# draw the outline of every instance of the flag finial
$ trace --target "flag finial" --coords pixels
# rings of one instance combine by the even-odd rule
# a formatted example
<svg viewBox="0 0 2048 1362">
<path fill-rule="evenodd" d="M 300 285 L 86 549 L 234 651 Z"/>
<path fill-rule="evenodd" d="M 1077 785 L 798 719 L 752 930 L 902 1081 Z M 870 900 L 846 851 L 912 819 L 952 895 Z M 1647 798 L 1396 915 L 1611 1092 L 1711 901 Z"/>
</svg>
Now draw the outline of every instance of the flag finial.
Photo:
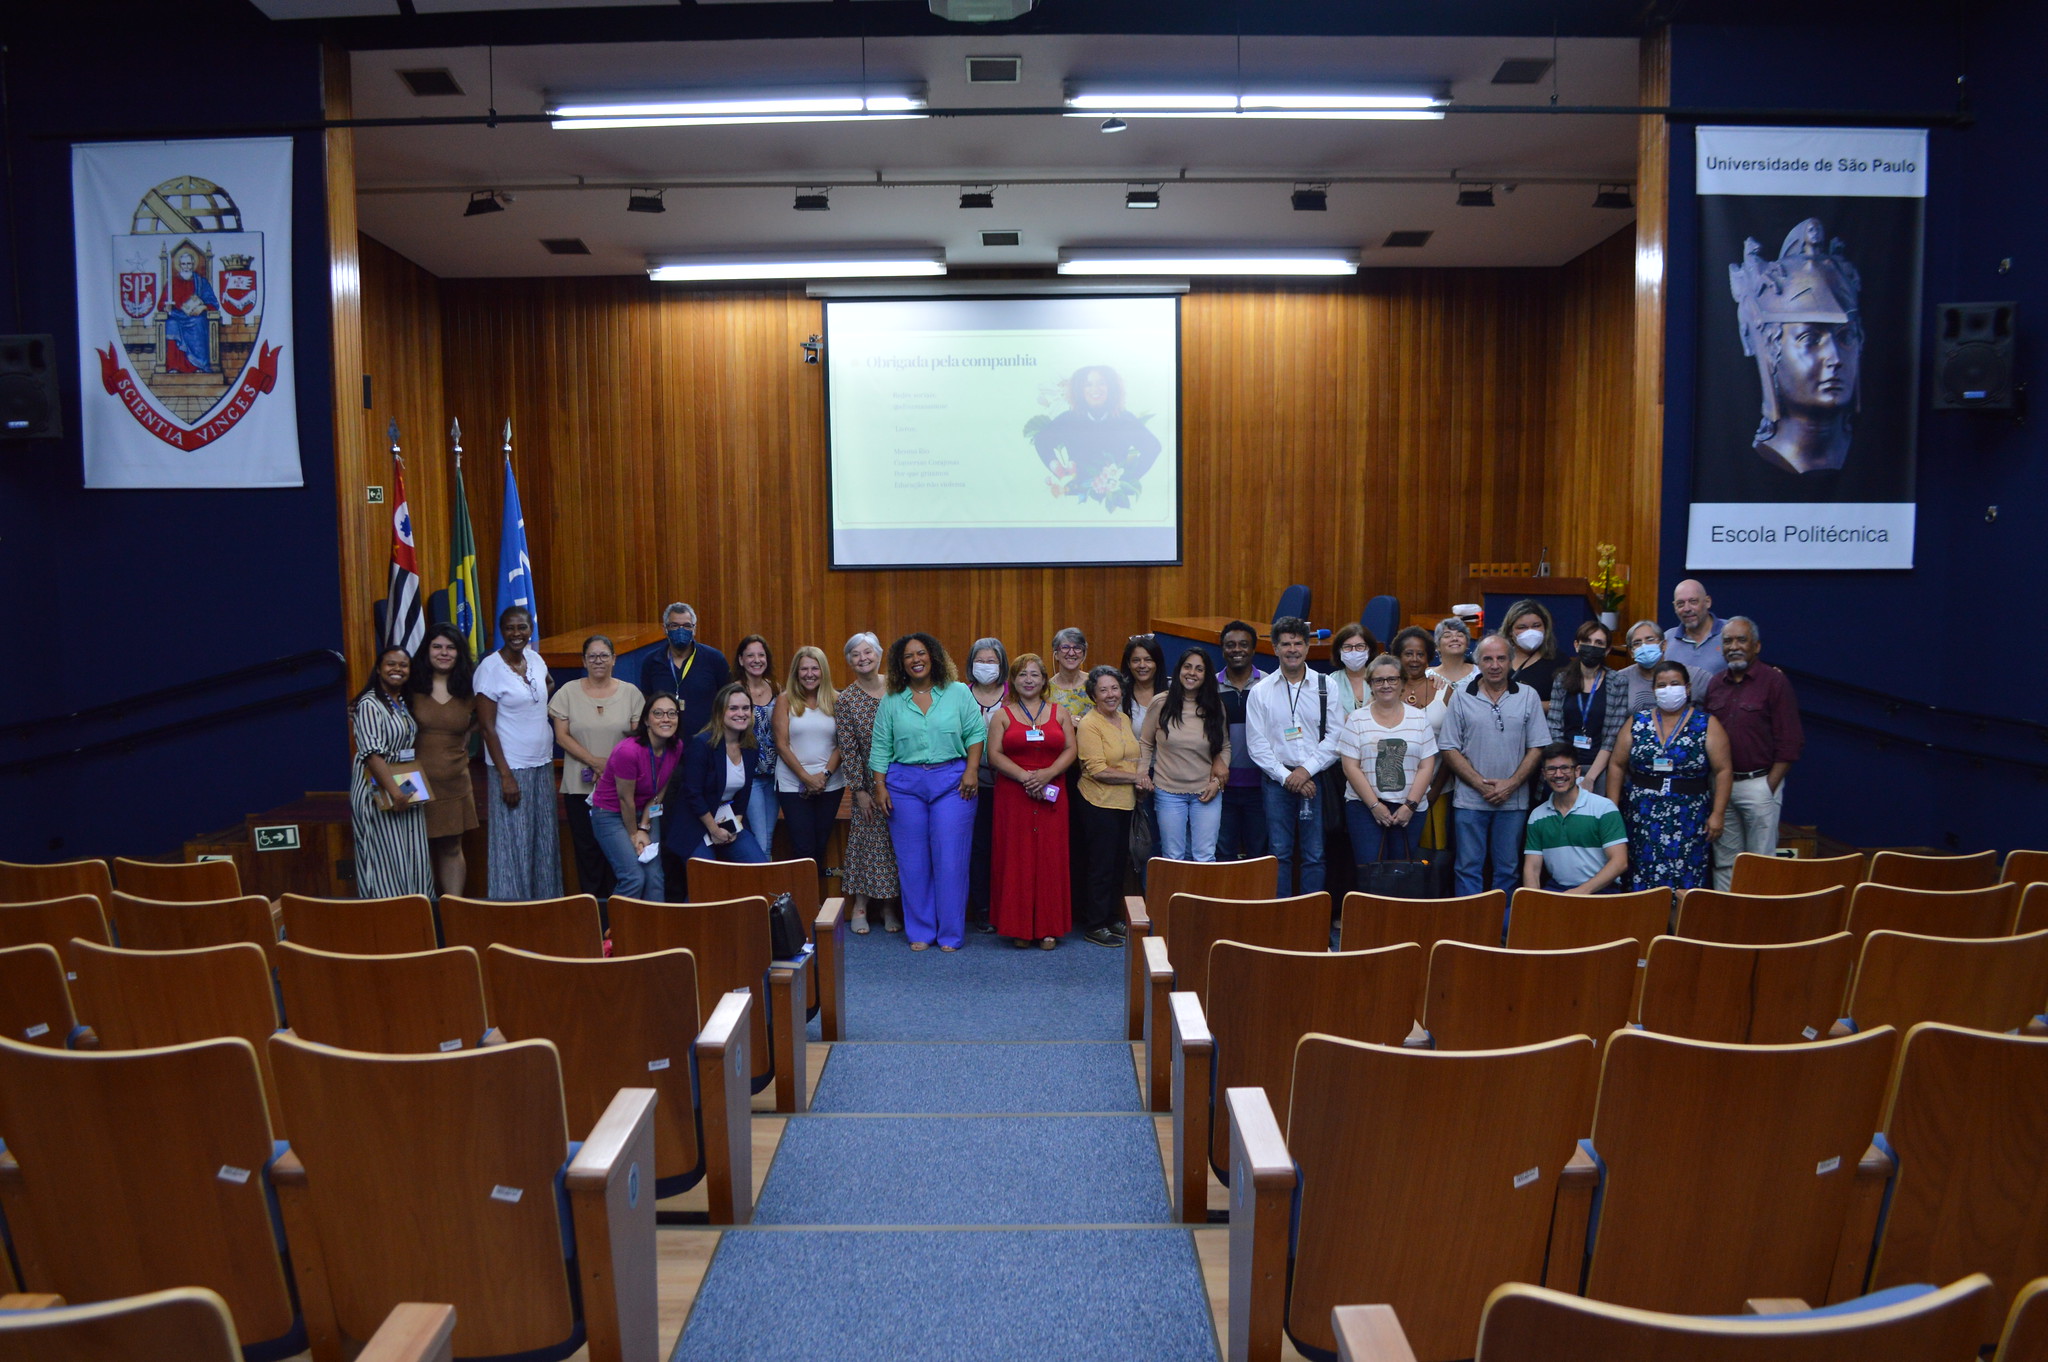
<svg viewBox="0 0 2048 1362">
<path fill-rule="evenodd" d="M 456 464 L 460 468 L 462 453 L 461 432 L 459 417 L 453 419 L 451 423 L 451 440 Z"/>
<path fill-rule="evenodd" d="M 388 439 L 393 453 L 398 454 L 400 447 L 400 437 L 398 424 L 394 416 L 388 423 L 387 432 Z"/>
<path fill-rule="evenodd" d="M 509 455 L 512 437 L 512 419 L 508 416 L 505 421 L 503 435 L 503 449 Z"/>
</svg>

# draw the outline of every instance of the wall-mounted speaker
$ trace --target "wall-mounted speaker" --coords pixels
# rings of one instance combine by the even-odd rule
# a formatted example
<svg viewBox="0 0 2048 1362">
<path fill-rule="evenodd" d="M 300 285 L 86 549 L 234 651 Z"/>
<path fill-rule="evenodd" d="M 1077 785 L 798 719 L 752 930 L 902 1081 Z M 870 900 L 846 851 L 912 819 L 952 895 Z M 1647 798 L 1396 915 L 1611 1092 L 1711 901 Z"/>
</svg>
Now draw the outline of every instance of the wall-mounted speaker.
<svg viewBox="0 0 2048 1362">
<path fill-rule="evenodd" d="M 1933 405 L 1936 409 L 2012 410 L 2015 393 L 2013 379 L 2016 304 L 2012 302 L 1938 303 Z"/>
<path fill-rule="evenodd" d="M 63 435 L 62 412 L 55 371 L 56 349 L 52 335 L 0 335 L 0 439 L 46 438 Z"/>
</svg>

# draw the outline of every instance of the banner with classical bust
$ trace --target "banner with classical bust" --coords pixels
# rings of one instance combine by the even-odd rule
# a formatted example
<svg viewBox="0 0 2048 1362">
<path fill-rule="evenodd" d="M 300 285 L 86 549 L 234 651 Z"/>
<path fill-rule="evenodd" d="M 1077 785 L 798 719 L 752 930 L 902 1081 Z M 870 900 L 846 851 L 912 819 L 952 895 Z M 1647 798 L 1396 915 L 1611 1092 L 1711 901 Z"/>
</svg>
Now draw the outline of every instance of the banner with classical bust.
<svg viewBox="0 0 2048 1362">
<path fill-rule="evenodd" d="M 74 145 L 73 154 L 74 232 L 85 487 L 97 488 L 301 487 L 291 329 L 291 138 Z"/>
<path fill-rule="evenodd" d="M 1695 438 L 1688 569 L 1892 569 L 1913 567 L 1919 311 L 1927 142 L 1924 130 L 1703 127 L 1697 133 L 1697 194 L 1700 212 Z"/>
</svg>

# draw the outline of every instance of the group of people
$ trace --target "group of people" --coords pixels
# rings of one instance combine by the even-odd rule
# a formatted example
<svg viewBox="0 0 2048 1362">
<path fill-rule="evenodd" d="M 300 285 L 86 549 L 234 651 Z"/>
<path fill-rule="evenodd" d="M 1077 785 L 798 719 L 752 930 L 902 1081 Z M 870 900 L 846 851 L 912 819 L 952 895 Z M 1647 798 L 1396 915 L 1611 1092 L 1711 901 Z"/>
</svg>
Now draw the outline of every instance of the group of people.
<svg viewBox="0 0 2048 1362">
<path fill-rule="evenodd" d="M 1336 631 L 1328 673 L 1309 668 L 1310 626 L 1284 616 L 1269 631 L 1276 668 L 1257 666 L 1258 630 L 1235 620 L 1219 636 L 1220 667 L 1198 646 L 1172 662 L 1151 634 L 1130 637 L 1117 663 L 1087 667 L 1089 641 L 1078 628 L 1058 630 L 1045 657 L 981 637 L 966 649 L 964 673 L 934 636 L 854 634 L 840 651 L 851 678 L 840 689 L 825 651 L 801 646 L 781 674 L 762 635 L 742 637 L 731 659 L 696 637 L 697 611 L 680 601 L 664 612 L 665 646 L 646 657 L 636 684 L 616 676 L 613 641 L 597 634 L 583 642 L 584 676 L 557 687 L 531 641 L 532 618 L 518 606 L 500 615 L 502 645 L 473 666 L 458 630 L 438 624 L 415 655 L 386 650 L 353 706 L 358 768 L 352 796 L 360 895 L 464 892 L 463 834 L 479 824 L 469 745 L 480 742 L 486 775 L 489 898 L 534 900 L 562 892 L 555 795 L 561 794 L 582 887 L 600 896 L 682 897 L 690 858 L 767 861 L 779 819 L 793 855 L 826 866 L 828 841 L 848 791 L 852 802 L 839 872 L 852 932 L 904 932 L 913 950 L 958 951 L 971 929 L 1046 950 L 1068 936 L 1120 948 L 1125 874 L 1154 854 L 1193 861 L 1276 855 L 1278 896 L 1323 889 L 1327 860 L 1452 859 L 1455 893 L 1538 885 L 1576 892 L 1725 883 L 1738 851 L 1774 849 L 1785 775 L 1800 753 L 1798 709 L 1783 674 L 1763 663 L 1753 620 L 1715 617 L 1703 586 L 1687 580 L 1676 591 L 1674 629 L 1643 619 L 1626 633 L 1630 665 L 1608 670 L 1609 629 L 1589 620 L 1560 658 L 1547 611 L 1533 600 L 1511 606 L 1499 630 L 1476 640 L 1462 620 L 1400 630 L 1384 647 L 1357 623 Z M 415 765 L 428 787 L 424 805 L 407 795 Z"/>
</svg>

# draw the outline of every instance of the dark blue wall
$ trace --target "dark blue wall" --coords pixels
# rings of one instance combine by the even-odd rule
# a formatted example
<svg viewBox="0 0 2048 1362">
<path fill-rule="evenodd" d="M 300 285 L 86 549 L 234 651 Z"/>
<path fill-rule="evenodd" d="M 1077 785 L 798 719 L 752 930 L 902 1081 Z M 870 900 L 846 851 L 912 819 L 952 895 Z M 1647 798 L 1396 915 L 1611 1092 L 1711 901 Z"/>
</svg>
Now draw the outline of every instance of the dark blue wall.
<svg viewBox="0 0 2048 1362">
<path fill-rule="evenodd" d="M 0 726 L 132 698 L 128 717 L 89 726 L 52 724 L 0 741 L 0 763 L 300 689 L 323 674 L 225 682 L 192 701 L 150 706 L 151 693 L 306 650 L 338 647 L 341 639 L 330 394 L 323 158 L 318 132 L 299 133 L 294 161 L 294 337 L 303 487 L 292 491 L 84 491 L 82 483 L 72 257 L 70 141 L 172 137 L 179 128 L 314 121 L 321 115 L 318 37 L 302 26 L 272 25 L 246 4 L 209 0 L 151 12 L 120 5 L 20 6 L 5 36 L 10 175 L 1 178 L 0 331 L 56 333 L 68 439 L 0 443 Z M 0 772 L 0 859 L 157 852 L 309 790 L 346 788 L 348 751 L 339 684 L 317 701 L 114 754 L 59 759 L 28 770 Z"/>
<path fill-rule="evenodd" d="M 1752 614 L 1764 633 L 1766 659 L 1916 701 L 2041 723 L 2048 718 L 2028 678 L 2043 587 L 2043 533 L 2048 527 L 2048 456 L 2039 412 L 2027 426 L 2000 415 L 1927 410 L 1936 302 L 2019 299 L 2021 380 L 2032 381 L 2040 348 L 2028 339 L 2048 324 L 2048 253 L 2041 245 L 2048 93 L 2031 65 L 2048 45 L 2048 11 L 2036 5 L 1987 5 L 1967 26 L 1869 23 L 1768 30 L 1681 25 L 1672 32 L 1673 105 L 1910 111 L 1954 109 L 1964 60 L 1975 125 L 1930 133 L 1922 319 L 1916 567 L 1908 572 L 1717 572 L 1703 575 L 1719 614 Z M 1937 755 L 1911 745 L 1920 740 L 2048 764 L 2048 733 L 1929 717 L 1808 682 L 1800 695 L 1810 719 L 1807 753 L 1790 782 L 1785 816 L 1857 845 L 1929 844 L 1967 850 L 2048 845 L 2048 783 L 2013 766 Z M 1683 576 L 1693 441 L 1697 214 L 1694 128 L 1673 126 L 1661 601 L 1667 624 L 1671 589 Z M 1909 741 L 1883 746 L 1826 723 L 1829 717 L 1893 731 Z M 1726 305 L 1726 288 L 1712 279 L 1706 306 Z"/>
</svg>

